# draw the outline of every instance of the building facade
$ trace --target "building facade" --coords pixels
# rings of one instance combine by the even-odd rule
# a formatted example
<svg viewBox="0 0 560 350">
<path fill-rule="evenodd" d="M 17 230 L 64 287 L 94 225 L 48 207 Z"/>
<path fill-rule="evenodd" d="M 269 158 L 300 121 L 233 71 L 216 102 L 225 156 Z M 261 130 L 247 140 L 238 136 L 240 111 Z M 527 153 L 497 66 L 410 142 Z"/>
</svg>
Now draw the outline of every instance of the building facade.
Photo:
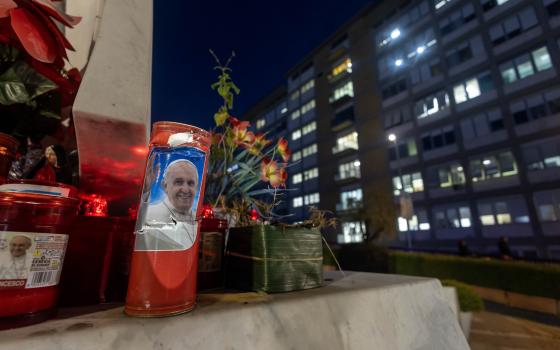
<svg viewBox="0 0 560 350">
<path fill-rule="evenodd" d="M 395 221 L 397 234 L 392 244 L 456 252 L 458 241 L 465 240 L 472 251 L 487 254 L 496 253 L 498 238 L 507 237 L 514 253 L 520 256 L 560 259 L 560 51 L 560 0 L 417 0 L 413 1 L 385 1 L 365 9 L 288 72 L 284 100 L 287 112 L 280 119 L 286 123 L 286 134 L 298 163 L 290 168 L 290 196 L 288 210 L 296 221 L 304 217 L 307 204 L 335 211 L 341 219 L 340 231 L 333 239 L 340 243 L 361 241 L 364 233 L 374 235 L 380 231 L 391 232 Z M 403 190 L 413 202 L 408 218 L 392 219 L 393 205 L 398 203 Z M 265 114 L 256 114 L 256 127 Z"/>
</svg>

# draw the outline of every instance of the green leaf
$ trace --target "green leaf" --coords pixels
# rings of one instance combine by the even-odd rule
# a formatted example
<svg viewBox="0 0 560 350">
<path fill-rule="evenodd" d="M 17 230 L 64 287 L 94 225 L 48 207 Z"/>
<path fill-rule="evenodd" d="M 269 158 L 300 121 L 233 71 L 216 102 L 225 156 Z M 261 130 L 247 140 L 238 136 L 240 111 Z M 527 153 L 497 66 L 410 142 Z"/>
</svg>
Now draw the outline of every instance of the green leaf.
<svg viewBox="0 0 560 350">
<path fill-rule="evenodd" d="M 229 116 L 227 112 L 221 109 L 214 115 L 214 119 L 217 126 L 219 126 L 223 125 Z"/>
<path fill-rule="evenodd" d="M 10 105 L 18 103 L 26 103 L 41 95 L 57 88 L 55 83 L 38 73 L 26 63 L 22 61 L 17 61 L 7 70 L 0 76 L 0 104 L 6 105 Z"/>
<path fill-rule="evenodd" d="M 45 117 L 47 118 L 51 118 L 60 120 L 61 118 L 61 116 L 55 113 L 50 111 L 43 110 L 39 112 L 40 115 Z"/>
</svg>

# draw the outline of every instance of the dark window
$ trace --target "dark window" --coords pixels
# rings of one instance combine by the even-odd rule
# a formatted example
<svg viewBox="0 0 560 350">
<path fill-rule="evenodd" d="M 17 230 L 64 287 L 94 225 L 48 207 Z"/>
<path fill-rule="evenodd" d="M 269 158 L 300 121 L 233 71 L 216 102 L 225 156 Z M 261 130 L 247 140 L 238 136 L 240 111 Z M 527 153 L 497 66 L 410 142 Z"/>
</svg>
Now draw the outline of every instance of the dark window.
<svg viewBox="0 0 560 350">
<path fill-rule="evenodd" d="M 438 134 L 432 137 L 432 139 L 434 148 L 439 148 L 443 146 L 444 144 L 443 136 L 442 134 Z"/>
<path fill-rule="evenodd" d="M 514 120 L 516 124 L 520 124 L 528 122 L 528 116 L 527 111 L 523 110 L 525 111 L 520 111 L 516 112 L 513 114 Z"/>
<path fill-rule="evenodd" d="M 423 148 L 425 151 L 431 150 L 432 148 L 431 138 L 430 136 L 426 136 L 422 138 L 422 142 Z"/>
<path fill-rule="evenodd" d="M 493 132 L 498 131 L 504 129 L 504 124 L 502 119 L 498 119 L 500 120 L 494 120 L 489 122 L 490 130 Z"/>
<path fill-rule="evenodd" d="M 382 98 L 385 99 L 389 98 L 398 94 L 406 90 L 407 86 L 406 81 L 404 78 L 400 80 L 390 85 L 389 85 L 382 89 Z"/>
<path fill-rule="evenodd" d="M 546 7 L 548 14 L 552 17 L 556 16 L 560 16 L 560 1 L 558 1 L 556 2 L 551 4 Z"/>
<path fill-rule="evenodd" d="M 482 5 L 484 13 L 492 9 L 498 5 L 496 0 L 487 0 L 489 1 L 485 1 Z"/>
<path fill-rule="evenodd" d="M 447 145 L 454 144 L 455 142 L 455 135 L 454 131 L 449 131 L 444 134 L 445 144 Z"/>
<path fill-rule="evenodd" d="M 538 105 L 540 106 L 531 107 L 530 110 L 532 118 L 533 119 L 537 119 L 548 116 L 547 115 L 545 105 Z"/>
<path fill-rule="evenodd" d="M 466 46 L 459 49 L 452 53 L 451 55 L 447 56 L 448 63 L 450 67 L 452 67 L 462 63 L 465 62 L 473 57 L 472 51 L 470 47 L 471 46 Z"/>
<path fill-rule="evenodd" d="M 550 101 L 548 102 L 549 108 L 552 114 L 560 113 L 560 99 L 555 99 L 557 100 Z M 560 3 L 559 1 L 558 3 Z"/>
</svg>

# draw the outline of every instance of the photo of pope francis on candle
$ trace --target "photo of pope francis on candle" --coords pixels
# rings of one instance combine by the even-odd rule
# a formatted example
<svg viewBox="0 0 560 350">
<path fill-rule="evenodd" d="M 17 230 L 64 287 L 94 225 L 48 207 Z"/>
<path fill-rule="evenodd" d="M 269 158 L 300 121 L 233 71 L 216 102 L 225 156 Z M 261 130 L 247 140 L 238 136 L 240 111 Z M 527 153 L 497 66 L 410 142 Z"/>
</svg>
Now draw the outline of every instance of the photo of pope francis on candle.
<svg viewBox="0 0 560 350">
<path fill-rule="evenodd" d="M 136 230 L 135 250 L 142 251 L 185 250 L 192 246 L 197 238 L 197 230 L 198 226 L 196 218 L 197 206 L 204 166 L 204 154 L 190 148 L 171 151 L 154 149 L 149 156 Z"/>
</svg>

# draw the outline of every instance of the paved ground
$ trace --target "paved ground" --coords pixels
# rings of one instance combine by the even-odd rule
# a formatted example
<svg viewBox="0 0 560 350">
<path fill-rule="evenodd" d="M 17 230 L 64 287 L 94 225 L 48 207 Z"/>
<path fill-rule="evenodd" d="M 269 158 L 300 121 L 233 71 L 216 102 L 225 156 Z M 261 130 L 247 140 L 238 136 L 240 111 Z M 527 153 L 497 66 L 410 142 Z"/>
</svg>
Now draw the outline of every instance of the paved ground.
<svg viewBox="0 0 560 350">
<path fill-rule="evenodd" d="M 560 350 L 560 327 L 539 323 L 525 319 L 487 311 L 473 314 L 470 337 L 469 342 L 473 350 L 543 350 Z"/>
</svg>

